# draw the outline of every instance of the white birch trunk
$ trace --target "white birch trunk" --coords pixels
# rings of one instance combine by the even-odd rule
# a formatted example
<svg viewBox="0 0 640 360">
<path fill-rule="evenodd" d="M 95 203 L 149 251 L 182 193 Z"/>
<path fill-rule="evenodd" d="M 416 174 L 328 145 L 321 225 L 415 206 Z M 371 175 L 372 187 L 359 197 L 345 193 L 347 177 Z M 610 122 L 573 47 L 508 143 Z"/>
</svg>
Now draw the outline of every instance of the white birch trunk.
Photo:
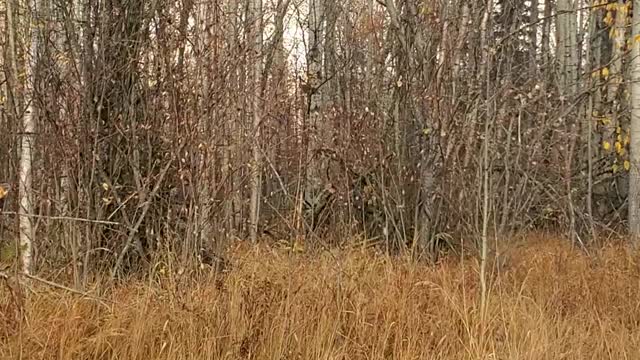
<svg viewBox="0 0 640 360">
<path fill-rule="evenodd" d="M 24 97 L 27 107 L 23 117 L 23 130 L 21 138 L 19 166 L 19 194 L 20 204 L 19 208 L 20 242 L 22 269 L 24 273 L 30 274 L 32 269 L 32 259 L 34 235 L 33 226 L 31 217 L 33 213 L 32 172 L 32 150 L 34 145 L 35 115 L 36 110 L 33 99 L 35 82 L 35 69 L 37 61 L 38 51 L 38 38 L 39 20 L 37 13 L 39 4 L 37 0 L 30 1 L 31 9 L 30 44 L 30 51 L 28 55 L 28 63 L 26 67 L 26 83 Z"/>
<path fill-rule="evenodd" d="M 305 215 L 311 228 L 315 227 L 314 221 L 316 210 L 318 195 L 322 188 L 324 170 L 326 166 L 318 150 L 329 141 L 327 127 L 321 116 L 321 111 L 324 106 L 321 86 L 323 78 L 323 67 L 322 61 L 324 52 L 323 41 L 325 29 L 324 22 L 324 0 L 309 0 L 308 26 L 307 33 L 308 40 L 307 45 L 307 69 L 308 95 L 307 102 L 308 130 L 307 164 L 304 196 L 307 203 L 312 205 Z"/>
<path fill-rule="evenodd" d="M 307 58 L 308 66 L 307 82 L 312 92 L 309 101 L 309 120 L 310 124 L 309 145 L 309 167 L 307 171 L 307 191 L 308 195 L 321 188 L 321 180 L 322 166 L 317 157 L 315 152 L 324 139 L 322 139 L 323 131 L 320 116 L 320 109 L 322 105 L 322 97 L 319 87 L 322 80 L 322 66 L 323 50 L 322 48 L 324 28 L 323 24 L 324 16 L 324 12 L 322 0 L 310 0 L 309 7 L 308 50 Z"/>
<path fill-rule="evenodd" d="M 569 0 L 558 0 L 557 7 L 557 21 L 556 26 L 557 44 L 556 53 L 559 69 L 562 92 L 564 96 L 570 96 L 575 95 L 577 88 L 577 72 L 578 68 L 577 41 L 577 31 L 576 2 Z"/>
</svg>

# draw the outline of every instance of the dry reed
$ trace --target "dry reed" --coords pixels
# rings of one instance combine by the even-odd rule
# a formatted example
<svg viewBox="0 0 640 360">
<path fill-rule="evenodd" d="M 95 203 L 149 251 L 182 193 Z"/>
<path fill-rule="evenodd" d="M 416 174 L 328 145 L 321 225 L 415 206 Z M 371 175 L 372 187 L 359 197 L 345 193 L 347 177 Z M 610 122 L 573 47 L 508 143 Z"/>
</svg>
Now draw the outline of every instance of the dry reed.
<svg viewBox="0 0 640 360">
<path fill-rule="evenodd" d="M 0 292 L 0 359 L 391 359 L 640 359 L 640 257 L 623 246 L 612 245 L 592 250 L 588 256 L 558 239 L 536 237 L 511 249 L 497 274 L 492 277 L 486 323 L 480 323 L 478 311 L 479 291 L 476 260 L 450 257 L 435 265 L 419 264 L 403 258 L 391 258 L 360 250 L 315 254 L 292 254 L 264 246 L 240 245 L 229 253 L 234 268 L 227 274 L 178 275 L 171 267 L 160 265 L 150 281 L 131 281 L 115 286 L 96 285 L 94 292 L 108 299 L 108 306 L 73 294 L 36 285 L 21 314 L 15 309 L 7 292 Z"/>
</svg>

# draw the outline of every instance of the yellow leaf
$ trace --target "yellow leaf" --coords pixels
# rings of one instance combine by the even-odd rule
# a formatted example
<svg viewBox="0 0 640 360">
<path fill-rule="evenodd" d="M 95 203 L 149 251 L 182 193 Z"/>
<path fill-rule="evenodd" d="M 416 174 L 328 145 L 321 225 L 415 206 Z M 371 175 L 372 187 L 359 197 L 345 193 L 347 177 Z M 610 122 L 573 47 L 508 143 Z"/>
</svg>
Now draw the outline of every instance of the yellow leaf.
<svg viewBox="0 0 640 360">
<path fill-rule="evenodd" d="M 631 170 L 630 169 L 630 162 L 627 160 L 625 160 L 623 164 L 624 169 L 627 171 Z"/>
<path fill-rule="evenodd" d="M 625 146 L 629 144 L 630 142 L 630 137 L 628 133 L 627 133 L 624 138 L 624 142 L 623 143 Z"/>
<path fill-rule="evenodd" d="M 625 17 L 625 21 L 628 13 L 629 8 L 625 5 L 627 4 L 621 4 L 623 5 L 618 4 L 618 8 L 617 11 Z"/>
<path fill-rule="evenodd" d="M 603 149 L 605 150 L 609 150 L 611 147 L 610 143 L 607 141 L 603 141 Z"/>
<path fill-rule="evenodd" d="M 623 150 L 623 148 L 621 142 L 617 141 L 616 140 L 615 145 L 616 153 L 621 154 Z"/>
<path fill-rule="evenodd" d="M 611 119 L 610 118 L 605 116 L 605 117 L 602 118 L 602 121 L 603 125 L 609 125 L 611 123 Z"/>
<path fill-rule="evenodd" d="M 606 67 L 604 67 L 601 71 L 602 75 L 605 79 L 608 78 L 609 74 L 609 69 Z"/>
<path fill-rule="evenodd" d="M 109 185 L 107 183 L 103 183 L 102 186 L 105 191 L 108 191 L 109 189 Z"/>
<path fill-rule="evenodd" d="M 293 248 L 291 249 L 295 252 L 304 252 L 305 250 L 305 246 L 299 242 L 295 242 Z"/>
<path fill-rule="evenodd" d="M 611 25 L 612 25 L 614 20 L 612 15 L 611 11 L 608 11 L 603 21 L 604 21 L 605 24 L 610 26 Z"/>
<path fill-rule="evenodd" d="M 619 169 L 618 165 L 617 164 L 613 164 L 612 167 L 613 174 L 614 173 L 616 173 Z"/>
</svg>

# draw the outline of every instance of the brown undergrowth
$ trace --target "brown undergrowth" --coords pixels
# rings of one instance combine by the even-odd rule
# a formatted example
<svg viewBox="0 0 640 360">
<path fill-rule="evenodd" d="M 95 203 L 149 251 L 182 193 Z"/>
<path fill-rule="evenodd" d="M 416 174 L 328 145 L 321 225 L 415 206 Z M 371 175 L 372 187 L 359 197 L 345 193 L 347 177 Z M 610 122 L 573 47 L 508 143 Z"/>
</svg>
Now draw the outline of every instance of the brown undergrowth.
<svg viewBox="0 0 640 360">
<path fill-rule="evenodd" d="M 336 251 L 316 254 L 293 254 L 265 246 L 239 245 L 228 254 L 234 268 L 225 274 L 179 275 L 169 267 L 159 266 L 151 281 L 128 281 L 115 286 L 95 285 L 94 293 L 105 299 L 105 303 L 35 283 L 22 312 L 12 307 L 11 296 L 3 289 L 0 293 L 0 359 L 640 359 L 640 257 L 624 246 L 610 245 L 590 250 L 588 254 L 573 248 L 563 240 L 538 236 L 513 246 L 500 263 L 500 274 L 493 274 L 487 314 L 482 322 L 477 306 L 479 298 L 476 261 L 452 256 L 435 265 L 419 264 L 403 258 L 390 258 L 365 250 Z"/>
</svg>

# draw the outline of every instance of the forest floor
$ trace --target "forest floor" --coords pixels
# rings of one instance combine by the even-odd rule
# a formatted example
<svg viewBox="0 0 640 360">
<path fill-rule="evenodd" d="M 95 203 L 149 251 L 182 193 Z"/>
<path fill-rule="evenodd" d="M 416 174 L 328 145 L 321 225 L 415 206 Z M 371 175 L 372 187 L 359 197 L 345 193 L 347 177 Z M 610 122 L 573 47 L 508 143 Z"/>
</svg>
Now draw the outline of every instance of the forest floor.
<svg viewBox="0 0 640 360">
<path fill-rule="evenodd" d="M 152 281 L 130 280 L 116 286 L 95 283 L 92 293 L 100 294 L 101 301 L 36 283 L 20 313 L 5 286 L 0 291 L 0 359 L 395 359 L 640 359 L 640 255 L 621 245 L 601 246 L 586 253 L 576 249 L 560 238 L 533 236 L 510 249 L 497 274 L 492 274 L 488 306 L 483 320 L 479 308 L 478 264 L 474 259 L 447 258 L 434 265 L 418 264 L 407 259 L 376 255 L 372 250 L 328 251 L 317 255 L 295 254 L 265 246 L 239 245 L 228 254 L 234 268 L 224 275 L 212 272 L 195 276 L 182 274 L 160 267 Z"/>
</svg>

